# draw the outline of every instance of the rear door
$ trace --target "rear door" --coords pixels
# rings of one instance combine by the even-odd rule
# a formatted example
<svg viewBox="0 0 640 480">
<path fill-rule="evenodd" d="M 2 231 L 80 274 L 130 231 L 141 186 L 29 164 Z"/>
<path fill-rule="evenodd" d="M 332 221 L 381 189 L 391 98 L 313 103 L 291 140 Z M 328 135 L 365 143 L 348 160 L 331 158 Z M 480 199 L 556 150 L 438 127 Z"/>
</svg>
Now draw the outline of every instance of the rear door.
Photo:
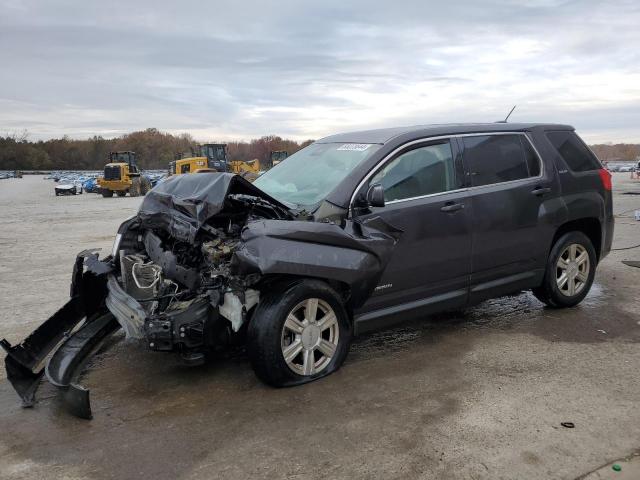
<svg viewBox="0 0 640 480">
<path fill-rule="evenodd" d="M 544 170 L 541 159 L 526 134 L 515 132 L 459 136 L 459 142 L 463 150 L 465 171 L 472 194 L 472 256 L 470 302 L 474 303 L 483 299 L 516 291 L 521 288 L 528 288 L 540 282 L 544 273 L 548 242 L 553 234 L 553 226 L 539 220 L 544 217 L 543 202 L 553 194 L 552 173 Z"/>
<path fill-rule="evenodd" d="M 403 232 L 376 290 L 355 316 L 359 331 L 377 327 L 406 317 L 409 311 L 421 312 L 465 305 L 467 297 L 470 268 L 471 240 L 469 214 L 470 200 L 463 183 L 462 165 L 456 143 L 448 139 L 414 142 L 399 150 L 373 172 L 365 187 L 379 182 L 385 189 L 385 207 L 375 208 L 357 218 L 362 219 L 378 216 Z"/>
</svg>

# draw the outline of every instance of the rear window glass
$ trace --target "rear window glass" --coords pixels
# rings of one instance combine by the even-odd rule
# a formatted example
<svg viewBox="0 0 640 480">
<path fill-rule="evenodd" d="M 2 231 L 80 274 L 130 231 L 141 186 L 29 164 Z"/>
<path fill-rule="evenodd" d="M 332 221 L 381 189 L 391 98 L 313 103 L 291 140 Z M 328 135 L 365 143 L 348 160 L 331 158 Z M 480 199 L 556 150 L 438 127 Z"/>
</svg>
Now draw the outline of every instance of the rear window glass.
<svg viewBox="0 0 640 480">
<path fill-rule="evenodd" d="M 602 168 L 597 159 L 574 132 L 566 131 L 559 131 L 555 132 L 548 132 L 547 137 L 571 170 L 575 172 L 583 172 Z"/>
<path fill-rule="evenodd" d="M 539 175 L 540 171 L 539 162 L 533 151 L 529 152 L 522 146 L 529 143 L 519 135 L 483 135 L 481 136 L 471 136 L 463 138 L 465 148 L 464 155 L 471 177 L 472 186 L 480 186 L 522 179 Z"/>
</svg>

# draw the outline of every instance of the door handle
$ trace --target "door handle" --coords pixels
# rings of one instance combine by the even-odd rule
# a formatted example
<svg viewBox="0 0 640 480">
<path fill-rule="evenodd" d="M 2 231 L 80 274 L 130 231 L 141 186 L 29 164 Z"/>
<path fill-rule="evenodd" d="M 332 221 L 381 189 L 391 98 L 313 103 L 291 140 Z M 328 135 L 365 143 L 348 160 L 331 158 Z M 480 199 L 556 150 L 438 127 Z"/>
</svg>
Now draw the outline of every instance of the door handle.
<svg viewBox="0 0 640 480">
<path fill-rule="evenodd" d="M 531 192 L 531 194 L 538 196 L 541 196 L 550 192 L 551 192 L 551 188 L 547 187 L 535 187 Z"/>
<path fill-rule="evenodd" d="M 462 203 L 448 203 L 439 209 L 443 212 L 449 213 L 454 212 L 460 210 L 464 208 L 464 204 Z"/>
</svg>

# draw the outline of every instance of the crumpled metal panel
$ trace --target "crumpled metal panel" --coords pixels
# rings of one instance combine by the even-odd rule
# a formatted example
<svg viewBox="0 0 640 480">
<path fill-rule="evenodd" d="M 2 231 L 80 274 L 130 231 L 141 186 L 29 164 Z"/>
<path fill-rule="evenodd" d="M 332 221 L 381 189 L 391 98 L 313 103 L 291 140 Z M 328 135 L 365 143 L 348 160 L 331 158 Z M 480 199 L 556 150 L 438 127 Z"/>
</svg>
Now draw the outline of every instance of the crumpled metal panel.
<svg viewBox="0 0 640 480">
<path fill-rule="evenodd" d="M 270 220 L 255 221 L 248 224 L 242 233 L 242 241 L 237 248 L 232 259 L 232 271 L 240 275 L 253 273 L 294 275 L 335 280 L 349 285 L 351 290 L 351 305 L 356 308 L 363 304 L 367 297 L 371 294 L 390 259 L 394 247 L 402 232 L 377 217 L 364 224 L 348 220 L 343 227 L 332 223 Z"/>
<path fill-rule="evenodd" d="M 141 305 L 132 297 L 123 290 L 113 275 L 109 275 L 107 283 L 109 292 L 105 302 L 107 307 L 117 320 L 122 327 L 125 333 L 127 338 L 141 339 L 144 338 L 144 322 L 147 314 Z"/>
<path fill-rule="evenodd" d="M 210 219 L 222 210 L 228 196 L 232 194 L 247 195 L 263 199 L 277 208 L 288 211 L 287 207 L 240 176 L 232 173 L 209 172 L 185 175 L 177 175 L 171 177 L 148 192 L 139 209 L 138 216 L 144 228 L 159 228 L 169 233 L 178 240 L 188 242 L 193 242 L 199 229 Z"/>
</svg>

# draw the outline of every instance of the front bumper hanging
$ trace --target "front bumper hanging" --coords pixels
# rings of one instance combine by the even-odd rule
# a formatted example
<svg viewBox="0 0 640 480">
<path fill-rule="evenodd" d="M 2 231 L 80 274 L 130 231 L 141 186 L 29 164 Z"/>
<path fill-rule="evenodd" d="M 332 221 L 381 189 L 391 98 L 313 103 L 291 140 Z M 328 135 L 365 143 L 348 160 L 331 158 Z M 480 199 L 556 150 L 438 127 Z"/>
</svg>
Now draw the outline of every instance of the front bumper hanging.
<svg viewBox="0 0 640 480">
<path fill-rule="evenodd" d="M 118 322 L 103 306 L 107 294 L 106 277 L 112 269 L 109 259 L 99 262 L 97 253 L 90 251 L 84 251 L 78 254 L 74 265 L 70 296 L 70 300 L 23 341 L 19 344 L 12 346 L 6 339 L 0 340 L 0 345 L 6 350 L 5 365 L 8 379 L 22 400 L 23 407 L 32 407 L 36 400 L 36 392 L 45 371 L 50 383 L 62 390 L 64 403 L 70 412 L 77 416 L 88 419 L 92 417 L 89 399 L 89 391 L 75 383 L 76 374 L 86 358 L 106 338 L 119 328 Z M 44 361 L 53 352 L 45 368 L 41 368 Z M 84 323 L 80 328 L 76 328 L 84 319 Z"/>
</svg>

